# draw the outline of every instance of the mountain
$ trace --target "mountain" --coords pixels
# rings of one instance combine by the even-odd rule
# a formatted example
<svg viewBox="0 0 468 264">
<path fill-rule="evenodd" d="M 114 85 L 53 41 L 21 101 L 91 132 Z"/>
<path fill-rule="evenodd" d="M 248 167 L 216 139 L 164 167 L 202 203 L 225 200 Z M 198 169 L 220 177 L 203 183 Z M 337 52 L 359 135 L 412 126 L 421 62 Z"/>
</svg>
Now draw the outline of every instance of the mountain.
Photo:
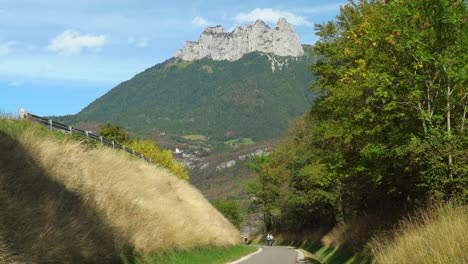
<svg viewBox="0 0 468 264">
<path fill-rule="evenodd" d="M 68 118 L 72 123 L 95 121 L 119 124 L 136 134 L 148 136 L 165 132 L 182 136 L 196 134 L 219 140 L 231 137 L 251 138 L 255 141 L 271 139 L 282 134 L 288 126 L 288 121 L 304 113 L 312 104 L 314 96 L 309 90 L 313 77 L 308 67 L 312 59 L 308 56 L 296 57 L 280 57 L 276 55 L 255 52 L 250 53 L 235 61 L 218 61 L 208 58 L 187 62 L 173 58 L 146 70 L 133 78 L 118 85 L 106 94 L 89 105 L 76 115 Z"/>
<path fill-rule="evenodd" d="M 214 141 L 222 142 L 231 139 L 239 139 L 246 138 L 255 142 L 268 140 L 280 136 L 287 129 L 289 120 L 297 117 L 310 108 L 315 96 L 309 89 L 313 76 L 308 67 L 313 59 L 310 54 L 310 47 L 300 45 L 299 40 L 291 25 L 284 19 L 280 19 L 274 30 L 270 28 L 260 19 L 253 25 L 239 27 L 228 33 L 224 32 L 220 26 L 208 28 L 204 31 L 197 42 L 187 42 L 184 49 L 177 52 L 177 56 L 154 66 L 120 84 L 73 116 L 60 117 L 60 120 L 71 124 L 100 123 L 109 122 L 120 125 L 135 134 L 153 138 L 161 134 L 184 136 L 196 135 Z"/>
<path fill-rule="evenodd" d="M 183 49 L 177 51 L 175 56 L 138 74 L 131 79 L 120 84 L 93 102 L 76 115 L 59 117 L 58 121 L 96 131 L 99 125 L 106 122 L 120 125 L 135 135 L 151 138 L 161 147 L 182 149 L 184 153 L 176 155 L 191 169 L 191 180 L 209 199 L 220 197 L 220 190 L 226 197 L 247 197 L 244 191 L 246 182 L 254 179 L 254 174 L 244 166 L 250 160 L 241 158 L 262 149 L 274 147 L 275 139 L 284 134 L 291 120 L 301 115 L 309 109 L 318 95 L 309 90 L 314 77 L 308 66 L 316 59 L 311 54 L 311 46 L 301 45 L 296 33 L 286 20 L 280 19 L 273 30 L 259 19 L 255 24 L 236 28 L 231 32 L 227 32 L 220 26 L 205 29 L 198 41 L 186 43 Z"/>
<path fill-rule="evenodd" d="M 206 28 L 197 42 L 188 41 L 182 50 L 177 50 L 175 57 L 187 61 L 191 61 L 207 57 L 211 57 L 215 60 L 228 60 L 232 61 L 240 59 L 242 56 L 251 52 L 258 51 L 283 56 L 291 56 L 296 57 L 304 55 L 304 51 L 300 43 L 299 38 L 292 26 L 284 18 L 280 18 L 274 29 L 270 29 L 262 20 L 258 20 L 252 25 L 236 27 L 232 32 L 224 32 L 223 26 L 210 27 Z"/>
</svg>

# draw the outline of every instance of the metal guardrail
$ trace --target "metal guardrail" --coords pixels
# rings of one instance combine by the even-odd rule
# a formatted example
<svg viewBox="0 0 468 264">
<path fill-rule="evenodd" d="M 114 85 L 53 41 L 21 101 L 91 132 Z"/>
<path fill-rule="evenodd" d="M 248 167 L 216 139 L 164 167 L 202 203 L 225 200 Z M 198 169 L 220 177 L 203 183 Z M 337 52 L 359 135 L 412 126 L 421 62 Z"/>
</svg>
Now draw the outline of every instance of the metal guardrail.
<svg viewBox="0 0 468 264">
<path fill-rule="evenodd" d="M 126 147 L 115 142 L 94 134 L 89 131 L 85 131 L 80 129 L 75 128 L 71 126 L 54 121 L 51 119 L 47 119 L 43 117 L 38 116 L 31 113 L 28 113 L 21 109 L 18 116 L 22 119 L 25 118 L 29 118 L 35 121 L 48 127 L 52 130 L 54 129 L 63 131 L 71 134 L 76 133 L 85 136 L 90 139 L 98 141 L 102 144 L 111 146 L 114 149 L 119 149 L 123 150 L 132 155 L 140 158 L 150 163 L 155 164 L 151 159 L 144 156 L 143 154 L 139 153 L 132 149 Z"/>
</svg>

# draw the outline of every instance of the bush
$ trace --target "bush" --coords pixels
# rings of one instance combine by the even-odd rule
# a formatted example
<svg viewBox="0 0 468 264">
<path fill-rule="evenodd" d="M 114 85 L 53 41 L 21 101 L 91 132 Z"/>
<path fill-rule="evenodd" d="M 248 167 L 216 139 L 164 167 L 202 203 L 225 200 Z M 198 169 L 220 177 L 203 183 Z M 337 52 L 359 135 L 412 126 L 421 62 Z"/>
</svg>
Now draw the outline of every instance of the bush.
<svg viewBox="0 0 468 264">
<path fill-rule="evenodd" d="M 218 199 L 213 202 L 213 206 L 219 211 L 234 225 L 238 228 L 240 228 L 240 226 L 243 221 L 243 216 L 238 202 L 233 200 L 224 200 Z"/>
<path fill-rule="evenodd" d="M 178 162 L 174 159 L 170 150 L 162 150 L 157 146 L 155 145 L 153 141 L 147 140 L 143 140 L 132 140 L 128 141 L 125 145 L 130 148 L 140 153 L 149 158 L 154 162 L 167 169 L 174 174 L 179 178 L 184 180 L 188 180 L 189 176 L 187 170 Z"/>
</svg>

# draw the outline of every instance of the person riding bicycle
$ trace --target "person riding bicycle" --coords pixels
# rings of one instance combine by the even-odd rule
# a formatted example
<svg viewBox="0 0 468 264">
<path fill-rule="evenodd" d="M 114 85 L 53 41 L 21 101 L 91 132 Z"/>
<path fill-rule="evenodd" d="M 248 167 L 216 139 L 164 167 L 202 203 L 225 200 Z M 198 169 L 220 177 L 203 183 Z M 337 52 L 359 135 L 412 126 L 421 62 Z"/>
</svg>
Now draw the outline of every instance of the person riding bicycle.
<svg viewBox="0 0 468 264">
<path fill-rule="evenodd" d="M 269 233 L 267 235 L 267 242 L 268 246 L 272 246 L 273 244 L 273 235 Z"/>
</svg>

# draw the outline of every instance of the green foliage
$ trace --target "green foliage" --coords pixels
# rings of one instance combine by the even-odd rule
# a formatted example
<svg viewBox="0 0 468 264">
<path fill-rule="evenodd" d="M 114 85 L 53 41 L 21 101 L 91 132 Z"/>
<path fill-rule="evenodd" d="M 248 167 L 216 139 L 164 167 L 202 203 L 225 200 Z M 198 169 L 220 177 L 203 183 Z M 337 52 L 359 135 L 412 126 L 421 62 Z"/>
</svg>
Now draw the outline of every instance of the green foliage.
<svg viewBox="0 0 468 264">
<path fill-rule="evenodd" d="M 107 123 L 101 127 L 99 134 L 105 138 L 109 140 L 122 143 L 127 141 L 130 137 L 128 133 L 124 131 L 124 130 L 121 126 L 113 125 L 109 123 Z"/>
<path fill-rule="evenodd" d="M 386 4 L 380 1 L 352 3 L 344 7 L 337 23 L 319 27 L 322 38 L 314 52 L 325 55 L 325 59 L 312 68 L 321 78 L 313 87 L 326 90 L 326 96 L 314 107 L 310 119 L 316 123 L 316 133 L 324 136 L 314 143 L 330 142 L 330 146 L 322 150 L 334 149 L 342 154 L 338 157 L 334 154 L 320 156 L 333 158 L 329 164 L 342 164 L 344 166 L 331 170 L 342 177 L 339 182 L 360 182 L 357 186 L 346 184 L 354 206 L 361 208 L 368 207 L 371 199 L 387 200 L 422 199 L 428 191 L 441 194 L 442 198 L 448 198 L 461 192 L 466 186 L 466 159 L 461 152 L 466 149 L 466 141 L 463 129 L 467 103 L 466 45 L 467 33 L 467 9 L 463 1 L 432 0 L 428 1 L 393 1 Z M 430 153 L 431 157 L 424 157 L 423 153 Z M 415 141 L 420 145 L 415 148 Z"/>
<path fill-rule="evenodd" d="M 312 69 L 319 78 L 312 88 L 317 91 L 322 91 L 323 95 L 306 115 L 295 123 L 282 145 L 271 154 L 271 159 L 267 164 L 253 166 L 265 191 L 259 191 L 264 203 L 272 206 L 263 208 L 266 213 L 276 210 L 281 228 L 305 227 L 317 225 L 331 224 L 348 219 L 362 212 L 391 205 L 412 205 L 426 202 L 428 197 L 447 200 L 457 197 L 466 201 L 468 182 L 468 158 L 466 154 L 468 139 L 465 133 L 468 98 L 467 49 L 468 31 L 467 7 L 464 1 L 435 0 L 425 1 L 419 0 L 375 1 L 352 1 L 343 7 L 337 21 L 317 26 L 320 39 L 313 51 L 323 59 L 312 65 Z"/>
<path fill-rule="evenodd" d="M 154 162 L 167 169 L 181 179 L 188 180 L 189 176 L 187 170 L 178 162 L 174 159 L 170 150 L 161 150 L 153 141 L 140 139 L 138 140 L 131 140 L 126 142 L 126 147 L 127 147 L 136 151 L 151 159 Z"/>
<path fill-rule="evenodd" d="M 240 228 L 240 226 L 243 221 L 243 215 L 240 206 L 238 202 L 233 200 L 224 200 L 218 199 L 214 201 L 213 202 L 213 206 L 225 216 L 232 224 L 238 228 Z"/>
<path fill-rule="evenodd" d="M 154 142 L 150 140 L 136 139 L 130 139 L 129 134 L 121 127 L 107 123 L 100 129 L 100 135 L 109 140 L 112 140 L 126 146 L 128 148 L 132 149 L 141 154 L 149 158 L 154 162 L 163 167 L 167 169 L 174 174 L 179 178 L 185 180 L 189 179 L 188 171 L 178 162 L 174 159 L 170 150 L 161 150 Z M 92 145 L 89 147 L 93 147 Z"/>
<path fill-rule="evenodd" d="M 261 185 L 259 183 L 255 182 L 248 182 L 246 188 L 246 190 L 247 192 L 255 195 L 256 194 L 261 190 Z"/>
<path fill-rule="evenodd" d="M 316 95 L 308 89 L 313 78 L 308 69 L 311 59 L 309 54 L 300 58 L 282 57 L 275 57 L 276 60 L 286 64 L 280 70 L 277 64 L 274 73 L 271 67 L 272 62 L 265 54 L 251 53 L 236 61 L 214 61 L 208 58 L 191 62 L 185 62 L 172 59 L 149 68 L 128 81 L 122 83 L 89 105 L 76 115 L 58 118 L 64 122 L 75 124 L 88 121 L 109 122 L 122 125 L 131 132 L 143 136 L 151 136 L 162 131 L 177 135 L 203 135 L 214 141 L 224 142 L 229 138 L 250 138 L 256 142 L 276 137 L 284 133 L 288 126 L 288 121 L 299 116 L 311 106 Z M 213 71 L 208 73 L 208 68 Z"/>
</svg>

